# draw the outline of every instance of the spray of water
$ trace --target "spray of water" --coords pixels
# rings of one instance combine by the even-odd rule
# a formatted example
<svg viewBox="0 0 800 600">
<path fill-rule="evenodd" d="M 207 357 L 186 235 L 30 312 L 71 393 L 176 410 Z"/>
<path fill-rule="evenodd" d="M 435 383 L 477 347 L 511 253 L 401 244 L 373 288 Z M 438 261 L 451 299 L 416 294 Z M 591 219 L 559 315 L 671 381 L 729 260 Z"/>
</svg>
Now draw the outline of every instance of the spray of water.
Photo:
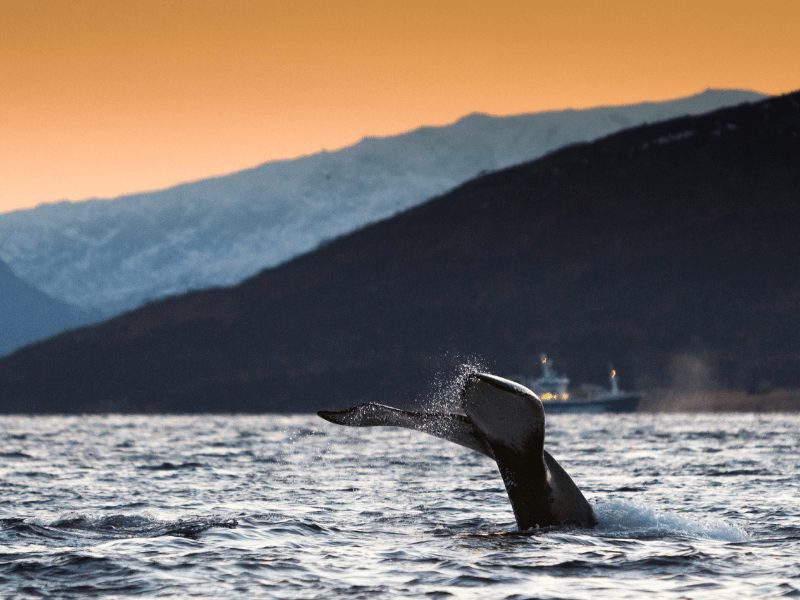
<svg viewBox="0 0 800 600">
<path fill-rule="evenodd" d="M 414 428 L 438 437 L 453 440 L 460 438 L 458 431 L 463 425 L 461 418 L 464 412 L 461 400 L 462 391 L 470 374 L 485 370 L 485 366 L 479 358 L 459 356 L 455 358 L 460 363 L 458 368 L 437 374 L 432 381 L 428 392 L 416 410 L 423 416 L 421 422 L 419 413 L 414 420 L 417 424 Z"/>
<path fill-rule="evenodd" d="M 719 518 L 705 516 L 700 518 L 660 511 L 643 502 L 617 499 L 609 499 L 595 503 L 593 507 L 598 520 L 597 532 L 608 536 L 643 537 L 682 536 L 732 542 L 743 542 L 750 538 L 748 532 L 740 526 Z"/>
<path fill-rule="evenodd" d="M 451 413 L 462 413 L 461 400 L 461 392 L 469 375 L 473 373 L 486 370 L 486 364 L 478 357 L 462 357 L 457 357 L 460 364 L 456 370 L 437 374 L 432 381 L 430 391 L 424 400 L 423 409 L 430 412 Z"/>
</svg>

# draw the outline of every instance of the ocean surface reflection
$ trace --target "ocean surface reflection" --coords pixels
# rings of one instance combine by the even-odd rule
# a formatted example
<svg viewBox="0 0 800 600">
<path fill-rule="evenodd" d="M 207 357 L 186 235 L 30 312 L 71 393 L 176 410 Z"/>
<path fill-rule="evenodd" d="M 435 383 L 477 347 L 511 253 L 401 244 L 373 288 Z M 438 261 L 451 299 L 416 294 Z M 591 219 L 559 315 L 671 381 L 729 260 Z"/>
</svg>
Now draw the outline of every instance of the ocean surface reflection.
<svg viewBox="0 0 800 600">
<path fill-rule="evenodd" d="M 582 489 L 600 518 L 595 530 L 549 529 L 519 534 L 493 461 L 452 444 L 408 430 L 341 428 L 313 416 L 71 417 L 0 417 L 0 595 L 163 595 L 301 597 L 344 595 L 577 598 L 639 598 L 647 592 L 673 597 L 800 596 L 800 441 L 800 416 L 794 415 L 556 415 L 549 418 L 546 445 Z"/>
</svg>

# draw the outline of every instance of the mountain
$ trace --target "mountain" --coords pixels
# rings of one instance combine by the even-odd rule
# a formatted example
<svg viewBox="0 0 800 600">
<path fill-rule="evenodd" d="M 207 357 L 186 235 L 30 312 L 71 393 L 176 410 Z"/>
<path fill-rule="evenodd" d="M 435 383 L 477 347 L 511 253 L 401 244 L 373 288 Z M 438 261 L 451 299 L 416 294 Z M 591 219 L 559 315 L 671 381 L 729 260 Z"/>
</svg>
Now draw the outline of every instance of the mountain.
<svg viewBox="0 0 800 600">
<path fill-rule="evenodd" d="M 507 117 L 472 115 L 446 127 L 426 128 L 384 139 L 369 138 L 349 148 L 287 161 L 277 161 L 227 176 L 186 184 L 161 191 L 105 200 L 46 205 L 0 216 L 0 256 L 23 278 L 53 296 L 82 307 L 96 309 L 110 315 L 160 297 L 189 290 L 236 283 L 266 267 L 280 263 L 328 240 L 423 202 L 484 171 L 495 170 L 535 158 L 564 145 L 593 139 L 627 127 L 759 99 L 757 94 L 744 91 L 711 90 L 695 96 L 674 101 L 576 111 L 572 110 Z"/>
<path fill-rule="evenodd" d="M 51 336 L 61 331 L 93 321 L 93 315 L 70 306 L 65 303 L 50 297 L 17 277 L 7 265 L 0 260 L 0 356 L 28 343 Z"/>
<path fill-rule="evenodd" d="M 450 376 L 459 362 L 472 359 L 502 375 L 531 370 L 538 352 L 549 351 L 576 382 L 602 380 L 609 359 L 638 387 L 751 389 L 800 388 L 800 254 L 797 250 L 800 210 L 800 92 L 753 104 L 631 129 L 591 143 L 569 147 L 538 160 L 475 179 L 436 199 L 334 241 L 228 289 L 213 289 L 159 301 L 100 325 L 71 332 L 20 351 L 0 361 L 3 411 L 76 412 L 111 411 L 304 411 L 367 400 L 405 402 L 429 393 L 431 383 Z"/>
</svg>

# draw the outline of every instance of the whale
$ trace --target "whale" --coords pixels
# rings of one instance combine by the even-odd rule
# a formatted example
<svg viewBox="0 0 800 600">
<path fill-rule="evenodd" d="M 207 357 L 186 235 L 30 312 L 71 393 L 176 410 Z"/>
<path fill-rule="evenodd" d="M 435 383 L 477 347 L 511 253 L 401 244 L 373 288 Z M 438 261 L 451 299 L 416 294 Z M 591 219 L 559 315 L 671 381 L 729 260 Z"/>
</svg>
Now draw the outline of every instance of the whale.
<svg viewBox="0 0 800 600">
<path fill-rule="evenodd" d="M 496 463 L 509 499 L 518 529 L 524 531 L 536 528 L 556 526 L 594 527 L 597 522 L 591 506 L 567 472 L 544 447 L 545 429 L 545 412 L 541 401 L 531 390 L 513 381 L 489 373 L 473 372 L 466 376 L 459 395 L 458 408 L 451 412 L 410 411 L 375 403 L 362 404 L 341 410 L 324 410 L 317 413 L 321 418 L 336 424 L 355 427 L 388 426 L 412 429 L 458 444 L 493 459 Z"/>
</svg>

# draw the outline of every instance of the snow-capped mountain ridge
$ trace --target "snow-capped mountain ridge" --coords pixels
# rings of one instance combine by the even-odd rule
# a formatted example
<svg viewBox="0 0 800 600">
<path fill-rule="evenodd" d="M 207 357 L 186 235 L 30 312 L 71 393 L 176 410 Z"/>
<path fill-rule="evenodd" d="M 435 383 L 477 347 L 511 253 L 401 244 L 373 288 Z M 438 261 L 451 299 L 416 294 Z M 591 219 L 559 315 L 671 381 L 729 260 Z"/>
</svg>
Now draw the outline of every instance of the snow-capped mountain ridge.
<svg viewBox="0 0 800 600">
<path fill-rule="evenodd" d="M 709 91 L 674 101 L 582 110 L 555 111 L 508 117 L 471 114 L 445 127 L 424 127 L 396 136 L 365 139 L 342 150 L 322 152 L 295 159 L 269 162 L 237 173 L 179 185 L 162 190 L 119 197 L 115 199 L 57 203 L 0 215 L 0 258 L 9 263 L 20 276 L 55 297 L 83 307 L 97 309 L 111 314 L 162 296 L 195 288 L 230 284 L 308 250 L 327 240 L 425 201 L 480 173 L 534 159 L 565 145 L 595 139 L 627 127 L 759 99 L 759 94 L 743 91 Z"/>
</svg>

